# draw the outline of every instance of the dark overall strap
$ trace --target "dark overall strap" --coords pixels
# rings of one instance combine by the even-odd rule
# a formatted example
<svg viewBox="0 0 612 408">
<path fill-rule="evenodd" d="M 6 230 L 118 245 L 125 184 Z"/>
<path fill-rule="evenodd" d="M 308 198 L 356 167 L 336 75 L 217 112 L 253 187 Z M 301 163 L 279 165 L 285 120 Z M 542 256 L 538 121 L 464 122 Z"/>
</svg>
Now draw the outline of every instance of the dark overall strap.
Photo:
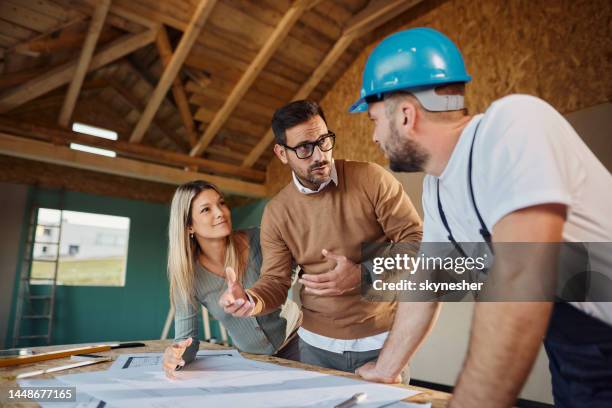
<svg viewBox="0 0 612 408">
<path fill-rule="evenodd" d="M 487 243 L 492 253 L 493 251 L 491 240 L 491 235 L 478 209 L 475 199 L 472 180 L 472 173 L 473 153 L 477 132 L 480 124 L 480 120 L 476 126 L 476 127 L 470 149 L 468 164 L 468 183 L 471 200 L 481 227 L 479 231 L 483 239 Z M 440 198 L 439 177 L 437 180 L 437 198 L 439 215 L 448 234 L 448 238 L 462 256 L 466 257 L 465 251 L 463 250 L 454 237 L 451 230 L 444 212 Z"/>
<path fill-rule="evenodd" d="M 483 239 L 488 245 L 493 254 L 493 249 L 491 243 L 491 235 L 479 211 L 478 207 L 476 203 L 474 191 L 473 187 L 472 172 L 473 164 L 473 152 L 477 133 L 480 122 L 479 121 L 474 132 L 474 136 L 471 144 L 469 156 L 468 167 L 468 182 L 470 194 L 474 209 L 481 227 L 479 231 Z"/>
<path fill-rule="evenodd" d="M 447 239 L 453 244 L 455 248 L 463 257 L 467 257 L 467 254 L 465 252 L 455 239 L 453 235 L 449 225 L 442 206 L 440 198 L 439 179 L 437 181 L 437 197 L 438 209 L 440 217 L 445 228 L 448 234 Z"/>
</svg>

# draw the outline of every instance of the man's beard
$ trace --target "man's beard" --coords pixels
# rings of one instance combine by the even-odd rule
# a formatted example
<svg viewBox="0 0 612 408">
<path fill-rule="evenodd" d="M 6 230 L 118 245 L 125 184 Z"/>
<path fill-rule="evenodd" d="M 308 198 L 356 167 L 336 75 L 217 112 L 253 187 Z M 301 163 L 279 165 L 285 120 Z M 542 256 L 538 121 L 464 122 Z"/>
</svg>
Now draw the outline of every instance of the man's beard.
<svg viewBox="0 0 612 408">
<path fill-rule="evenodd" d="M 389 166 L 392 171 L 399 172 L 423 172 L 425 165 L 430 156 L 414 141 L 401 138 L 398 129 L 391 123 L 389 127 L 390 134 L 388 146 L 385 148 L 389 161 Z"/>
<path fill-rule="evenodd" d="M 329 180 L 331 171 L 329 168 L 330 173 L 325 176 L 314 175 L 311 171 L 315 168 L 327 165 L 329 165 L 329 161 L 325 160 L 321 160 L 323 161 L 318 161 L 309 166 L 309 167 L 305 174 L 300 172 L 296 172 L 301 180 L 305 180 L 310 183 L 314 185 L 318 188 L 320 185 Z"/>
</svg>

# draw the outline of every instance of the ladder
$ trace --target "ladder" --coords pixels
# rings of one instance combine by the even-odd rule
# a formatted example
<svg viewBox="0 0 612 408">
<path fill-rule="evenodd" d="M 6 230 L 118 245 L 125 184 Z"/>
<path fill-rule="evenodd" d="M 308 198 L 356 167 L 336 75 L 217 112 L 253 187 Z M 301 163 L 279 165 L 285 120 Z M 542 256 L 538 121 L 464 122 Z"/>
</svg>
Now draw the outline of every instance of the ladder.
<svg viewBox="0 0 612 408">
<path fill-rule="evenodd" d="M 50 345 L 52 339 L 56 292 L 60 253 L 60 245 L 62 234 L 63 206 L 64 190 L 59 190 L 59 204 L 60 217 L 57 225 L 50 224 L 46 225 L 37 223 L 40 205 L 38 198 L 38 189 L 35 185 L 29 207 L 27 238 L 24 251 L 24 257 L 21 267 L 13 332 L 13 347 L 28 345 Z M 53 272 L 51 277 L 38 277 L 32 276 L 32 270 L 34 263 L 49 263 Z M 55 251 L 48 257 L 44 259 L 35 259 L 35 247 L 42 244 L 55 247 Z M 56 240 L 39 240 L 37 232 L 39 228 L 57 231 Z M 46 330 L 40 330 L 41 322 L 46 322 Z M 32 293 L 32 283 L 36 283 L 37 290 Z"/>
</svg>

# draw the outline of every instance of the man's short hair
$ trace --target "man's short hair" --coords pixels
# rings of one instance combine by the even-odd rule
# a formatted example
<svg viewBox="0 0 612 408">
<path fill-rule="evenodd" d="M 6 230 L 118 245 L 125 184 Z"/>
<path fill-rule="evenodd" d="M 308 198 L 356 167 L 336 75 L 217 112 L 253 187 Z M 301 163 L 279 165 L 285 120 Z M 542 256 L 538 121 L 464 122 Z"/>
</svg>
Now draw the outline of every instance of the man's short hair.
<svg viewBox="0 0 612 408">
<path fill-rule="evenodd" d="M 309 100 L 298 100 L 290 103 L 278 109 L 274 114 L 272 120 L 272 128 L 275 139 L 275 143 L 283 145 L 286 144 L 286 130 L 303 123 L 314 117 L 320 116 L 326 124 L 326 120 L 323 111 L 317 102 Z"/>
</svg>

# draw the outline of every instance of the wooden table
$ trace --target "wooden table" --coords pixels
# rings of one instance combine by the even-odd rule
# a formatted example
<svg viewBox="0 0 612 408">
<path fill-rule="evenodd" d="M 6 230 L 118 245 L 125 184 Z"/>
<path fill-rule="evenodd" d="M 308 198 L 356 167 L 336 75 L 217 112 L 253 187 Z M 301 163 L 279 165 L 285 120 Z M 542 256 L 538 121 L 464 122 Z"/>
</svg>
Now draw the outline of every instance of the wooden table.
<svg viewBox="0 0 612 408">
<path fill-rule="evenodd" d="M 15 376 L 21 373 L 50 368 L 71 363 L 69 358 L 58 359 L 20 366 L 0 368 L 0 389 L 3 393 L 8 388 L 18 388 Z M 241 353 L 244 357 L 263 362 L 268 362 L 290 367 L 353 378 L 360 378 L 352 374 L 268 356 L 257 355 L 246 353 Z M 421 393 L 405 400 L 412 402 L 422 403 L 431 402 L 434 408 L 446 407 L 447 403 L 451 396 L 450 394 L 419 387 L 400 385 L 396 386 L 421 391 Z M 162 352 L 173 340 L 152 340 L 144 342 L 147 347 L 119 349 L 97 354 L 109 356 L 115 358 L 121 354 L 129 354 L 149 352 Z M 93 365 L 32 377 L 32 379 L 51 378 L 56 374 L 60 375 L 107 370 L 113 362 L 106 362 Z M 204 342 L 200 342 L 200 350 L 228 349 L 226 347 Z M 36 352 L 48 351 L 74 347 L 75 346 L 54 346 L 33 348 Z M 35 406 L 31 402 L 9 405 L 15 407 L 28 407 Z"/>
</svg>

